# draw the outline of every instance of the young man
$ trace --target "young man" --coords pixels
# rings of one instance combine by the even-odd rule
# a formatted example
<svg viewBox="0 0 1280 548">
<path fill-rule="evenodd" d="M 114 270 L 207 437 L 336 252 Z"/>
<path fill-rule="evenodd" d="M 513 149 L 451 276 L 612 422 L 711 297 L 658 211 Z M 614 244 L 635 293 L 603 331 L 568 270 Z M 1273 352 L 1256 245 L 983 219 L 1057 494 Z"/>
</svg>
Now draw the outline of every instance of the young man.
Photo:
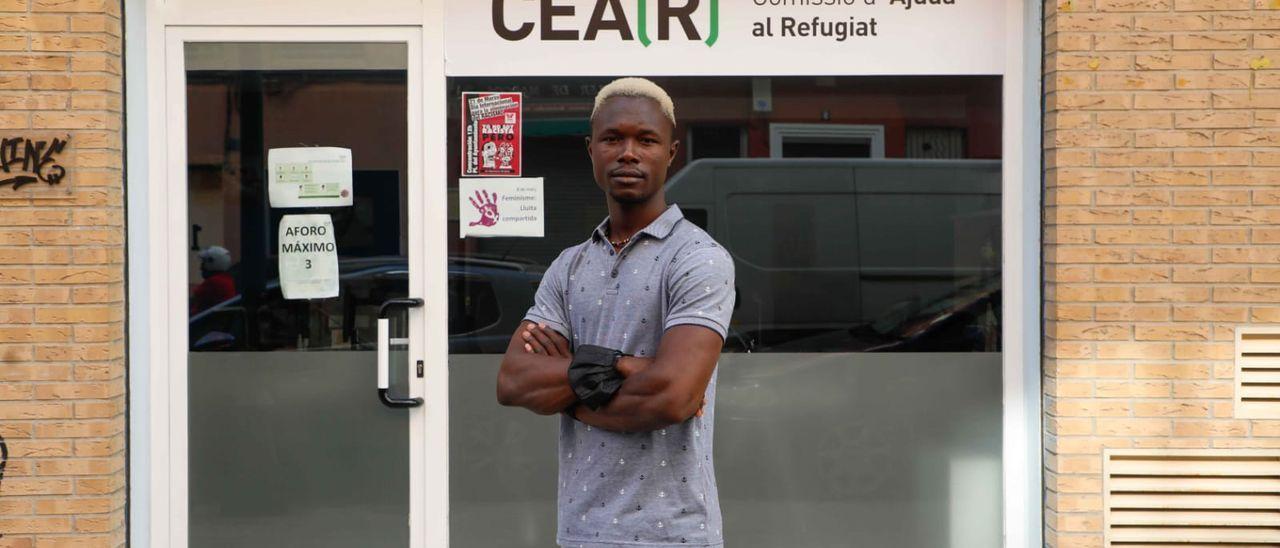
<svg viewBox="0 0 1280 548">
<path fill-rule="evenodd" d="M 557 542 L 563 547 L 607 548 L 657 546 L 723 547 L 721 518 L 712 460 L 715 370 L 734 304 L 733 259 L 705 232 L 683 218 L 679 207 L 665 204 L 663 187 L 676 152 L 674 109 L 670 97 L 652 81 L 625 77 L 602 88 L 596 98 L 587 146 L 597 184 L 605 194 L 609 215 L 584 242 L 564 250 L 546 271 L 524 323 L 510 341 L 497 380 L 498 402 L 543 414 L 560 413 Z"/>
</svg>

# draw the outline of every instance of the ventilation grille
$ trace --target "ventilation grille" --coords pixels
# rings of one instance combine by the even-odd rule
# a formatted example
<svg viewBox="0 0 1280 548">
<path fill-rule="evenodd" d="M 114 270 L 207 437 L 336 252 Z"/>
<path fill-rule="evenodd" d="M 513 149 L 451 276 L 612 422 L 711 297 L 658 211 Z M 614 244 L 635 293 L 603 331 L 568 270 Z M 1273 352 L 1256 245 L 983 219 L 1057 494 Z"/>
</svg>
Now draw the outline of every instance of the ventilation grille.
<svg viewBox="0 0 1280 548">
<path fill-rule="evenodd" d="M 1238 327 L 1236 331 L 1235 360 L 1235 416 L 1241 418 L 1280 418 L 1280 328 Z"/>
<path fill-rule="evenodd" d="M 1235 548 L 1261 546 L 1280 546 L 1280 450 L 1256 450 L 1106 449 L 1103 458 L 1105 532 L 1106 546 L 1123 547 L 1219 546 Z"/>
</svg>

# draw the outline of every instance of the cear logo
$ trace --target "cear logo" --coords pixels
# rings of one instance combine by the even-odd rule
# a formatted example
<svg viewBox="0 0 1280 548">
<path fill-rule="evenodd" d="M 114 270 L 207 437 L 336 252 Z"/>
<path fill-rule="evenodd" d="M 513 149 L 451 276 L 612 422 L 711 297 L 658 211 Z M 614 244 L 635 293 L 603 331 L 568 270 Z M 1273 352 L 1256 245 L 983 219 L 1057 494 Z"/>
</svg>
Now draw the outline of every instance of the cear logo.
<svg viewBox="0 0 1280 548">
<path fill-rule="evenodd" d="M 529 37 L 536 26 L 540 26 L 540 39 L 555 41 L 595 40 L 601 31 L 616 31 L 622 40 L 630 41 L 638 39 L 646 48 L 651 44 L 647 29 L 648 11 L 650 0 L 636 0 L 636 24 L 634 36 L 621 0 L 596 0 L 591 16 L 581 38 L 578 29 L 556 28 L 556 18 L 571 17 L 575 14 L 575 5 L 556 4 L 557 0 L 539 0 L 539 22 L 526 21 L 514 29 L 507 26 L 504 0 L 492 0 L 492 22 L 494 30 L 499 36 L 508 41 L 518 41 Z M 685 0 L 682 6 L 672 6 L 672 0 L 653 0 L 656 5 L 658 40 L 669 40 L 671 20 L 678 22 L 688 40 L 704 40 L 692 18 L 701 6 L 703 0 Z M 718 40 L 719 17 L 718 0 L 708 0 L 709 28 L 705 43 L 710 47 Z"/>
</svg>

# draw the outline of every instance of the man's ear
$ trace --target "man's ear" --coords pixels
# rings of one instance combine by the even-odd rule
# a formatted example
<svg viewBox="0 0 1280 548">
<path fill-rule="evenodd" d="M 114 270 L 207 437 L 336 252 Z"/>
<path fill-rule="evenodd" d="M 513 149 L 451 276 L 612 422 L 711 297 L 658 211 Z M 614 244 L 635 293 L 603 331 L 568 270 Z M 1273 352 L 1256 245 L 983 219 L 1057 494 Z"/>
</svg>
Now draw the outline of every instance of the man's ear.
<svg viewBox="0 0 1280 548">
<path fill-rule="evenodd" d="M 584 140 L 589 157 L 591 154 L 591 147 L 592 143 L 591 136 L 587 135 L 584 139 Z"/>
<path fill-rule="evenodd" d="M 671 145 L 670 150 L 668 161 L 668 166 L 669 168 L 676 156 L 679 149 L 680 141 L 676 140 L 673 140 Z"/>
</svg>

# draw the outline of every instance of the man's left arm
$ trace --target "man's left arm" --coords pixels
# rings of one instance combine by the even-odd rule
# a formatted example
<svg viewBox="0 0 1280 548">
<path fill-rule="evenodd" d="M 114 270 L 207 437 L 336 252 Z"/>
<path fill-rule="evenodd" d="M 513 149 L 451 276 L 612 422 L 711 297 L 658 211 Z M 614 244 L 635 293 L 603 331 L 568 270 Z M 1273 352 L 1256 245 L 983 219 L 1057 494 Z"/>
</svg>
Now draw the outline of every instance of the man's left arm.
<svg viewBox="0 0 1280 548">
<path fill-rule="evenodd" d="M 618 368 L 627 378 L 610 402 L 596 411 L 578 404 L 573 415 L 582 422 L 611 431 L 650 431 L 686 421 L 700 409 L 705 391 L 713 373 L 727 332 L 734 301 L 734 274 L 732 259 L 722 247 L 712 246 L 693 250 L 680 257 L 673 266 L 668 285 L 668 311 L 656 356 L 652 359 L 629 357 L 620 358 Z"/>
</svg>

